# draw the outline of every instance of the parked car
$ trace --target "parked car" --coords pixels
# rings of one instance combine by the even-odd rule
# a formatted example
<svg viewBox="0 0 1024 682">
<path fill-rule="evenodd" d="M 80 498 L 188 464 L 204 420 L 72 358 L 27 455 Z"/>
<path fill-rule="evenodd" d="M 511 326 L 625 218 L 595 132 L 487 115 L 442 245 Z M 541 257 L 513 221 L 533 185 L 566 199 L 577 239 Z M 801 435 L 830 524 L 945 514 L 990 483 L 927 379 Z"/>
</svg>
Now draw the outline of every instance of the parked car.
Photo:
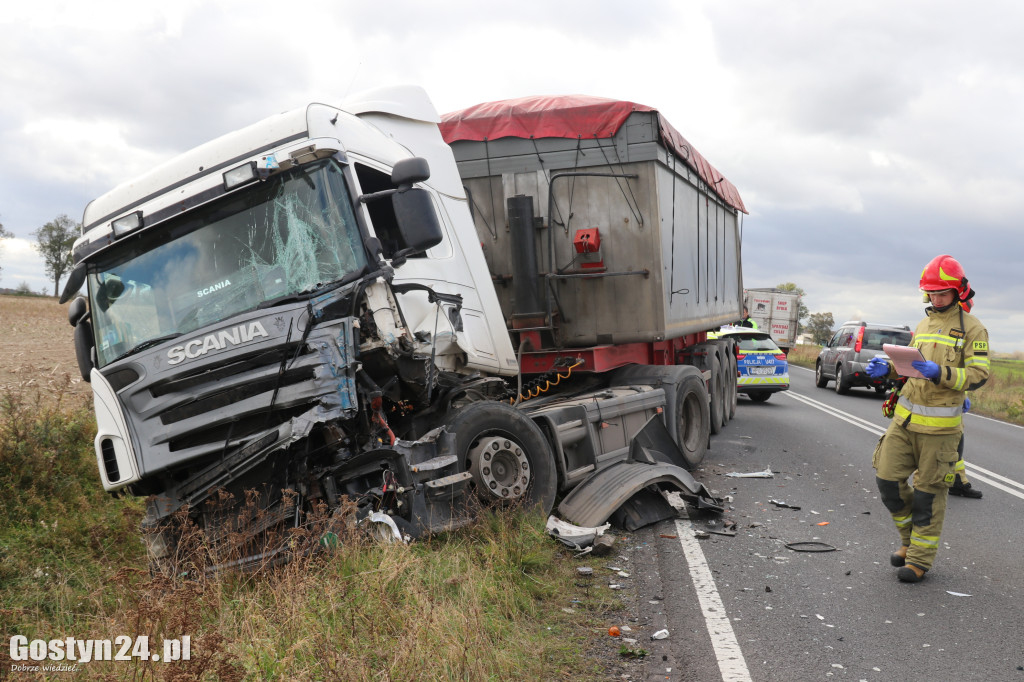
<svg viewBox="0 0 1024 682">
<path fill-rule="evenodd" d="M 727 326 L 720 329 L 715 336 L 719 338 L 734 338 L 737 342 L 737 393 L 744 393 L 754 402 L 765 402 L 774 393 L 786 390 L 790 387 L 787 357 L 767 332 L 746 327 L 737 327 Z"/>
<path fill-rule="evenodd" d="M 845 394 L 854 386 L 872 387 L 879 393 L 884 393 L 890 384 L 889 380 L 872 378 L 864 371 L 868 363 L 875 356 L 885 356 L 882 344 L 888 344 L 905 346 L 910 344 L 913 335 L 908 326 L 897 326 L 871 323 L 859 320 L 844 322 L 828 343 L 822 348 L 817 359 L 815 374 L 817 387 L 825 388 L 830 380 L 834 380 L 836 393 Z"/>
</svg>

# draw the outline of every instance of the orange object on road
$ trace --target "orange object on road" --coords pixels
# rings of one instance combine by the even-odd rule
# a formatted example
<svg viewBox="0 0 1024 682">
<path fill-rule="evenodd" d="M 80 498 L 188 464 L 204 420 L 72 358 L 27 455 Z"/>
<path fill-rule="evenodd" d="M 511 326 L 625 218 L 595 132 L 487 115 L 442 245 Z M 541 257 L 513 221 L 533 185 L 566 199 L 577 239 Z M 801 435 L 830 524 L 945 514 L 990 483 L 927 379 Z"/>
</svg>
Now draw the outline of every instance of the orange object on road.
<svg viewBox="0 0 1024 682">
<path fill-rule="evenodd" d="M 620 628 L 616 626 L 611 626 L 608 631 L 608 634 L 613 637 L 618 637 L 621 633 Z"/>
<path fill-rule="evenodd" d="M 816 524 L 816 525 L 821 526 L 829 525 L 830 522 L 826 521 L 824 521 Z"/>
</svg>

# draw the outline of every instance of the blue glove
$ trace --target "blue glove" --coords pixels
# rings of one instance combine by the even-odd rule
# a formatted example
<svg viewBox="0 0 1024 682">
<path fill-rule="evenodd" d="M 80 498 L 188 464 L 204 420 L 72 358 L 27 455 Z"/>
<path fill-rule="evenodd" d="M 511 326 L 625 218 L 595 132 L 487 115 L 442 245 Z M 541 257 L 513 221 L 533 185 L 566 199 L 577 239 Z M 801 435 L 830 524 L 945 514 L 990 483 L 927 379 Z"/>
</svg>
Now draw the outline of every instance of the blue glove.
<svg viewBox="0 0 1024 682">
<path fill-rule="evenodd" d="M 880 378 L 889 374 L 889 364 L 885 359 L 878 357 L 873 357 L 869 362 L 865 370 L 867 374 L 873 378 Z"/>
<path fill-rule="evenodd" d="M 940 373 L 940 366 L 934 362 L 930 361 L 917 360 L 912 362 L 912 367 L 920 372 L 926 378 L 933 381 L 939 377 Z"/>
<path fill-rule="evenodd" d="M 969 397 L 965 397 L 965 400 L 962 407 L 962 413 L 966 413 L 970 410 L 971 406 L 971 402 Z"/>
</svg>

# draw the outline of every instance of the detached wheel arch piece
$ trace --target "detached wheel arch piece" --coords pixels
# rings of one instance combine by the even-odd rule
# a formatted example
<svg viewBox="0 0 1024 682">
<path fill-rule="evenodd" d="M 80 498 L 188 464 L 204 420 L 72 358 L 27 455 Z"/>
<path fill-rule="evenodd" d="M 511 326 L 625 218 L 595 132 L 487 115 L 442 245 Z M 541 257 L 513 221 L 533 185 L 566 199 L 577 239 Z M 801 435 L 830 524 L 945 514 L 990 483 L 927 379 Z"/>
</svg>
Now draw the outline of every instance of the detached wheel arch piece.
<svg viewBox="0 0 1024 682">
<path fill-rule="evenodd" d="M 538 426 L 527 415 L 507 404 L 491 401 L 476 401 L 455 410 L 446 421 L 446 428 L 455 435 L 456 455 L 472 475 L 478 496 L 485 503 L 521 503 L 528 507 L 540 506 L 546 516 L 553 508 L 557 487 L 557 471 L 551 447 Z"/>
</svg>

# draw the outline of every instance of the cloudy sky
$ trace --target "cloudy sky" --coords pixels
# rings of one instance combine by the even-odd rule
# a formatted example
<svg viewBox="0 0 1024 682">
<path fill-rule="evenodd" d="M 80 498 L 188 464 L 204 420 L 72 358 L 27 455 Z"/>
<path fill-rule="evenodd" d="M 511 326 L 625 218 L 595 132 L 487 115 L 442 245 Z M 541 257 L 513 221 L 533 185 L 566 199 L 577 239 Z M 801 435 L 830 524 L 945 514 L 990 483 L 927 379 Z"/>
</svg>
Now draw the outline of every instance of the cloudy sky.
<svg viewBox="0 0 1024 682">
<path fill-rule="evenodd" d="M 339 101 L 347 94 L 384 84 L 421 84 L 442 113 L 485 101 L 537 94 L 590 94 L 656 106 L 740 191 L 749 210 L 743 224 L 744 282 L 754 288 L 792 280 L 805 290 L 810 312 L 831 312 L 837 323 L 852 318 L 914 325 L 923 309 L 916 287 L 921 268 L 937 253 L 959 258 L 978 294 L 975 312 L 989 329 L 994 351 L 1024 351 L 1022 287 L 1024 183 L 1024 3 L 1006 0 L 967 4 L 950 0 L 819 2 L 788 0 L 578 1 L 530 0 L 504 4 L 462 0 L 363 2 L 343 0 L 169 0 L 160 4 L 106 0 L 38 0 L 6 6 L 0 19 L 0 140 L 6 161 L 0 164 L 0 222 L 16 237 L 2 242 L 0 287 L 52 288 L 30 246 L 32 231 L 62 213 L 79 222 L 86 202 L 154 164 L 220 134 L 310 101 Z"/>
</svg>

